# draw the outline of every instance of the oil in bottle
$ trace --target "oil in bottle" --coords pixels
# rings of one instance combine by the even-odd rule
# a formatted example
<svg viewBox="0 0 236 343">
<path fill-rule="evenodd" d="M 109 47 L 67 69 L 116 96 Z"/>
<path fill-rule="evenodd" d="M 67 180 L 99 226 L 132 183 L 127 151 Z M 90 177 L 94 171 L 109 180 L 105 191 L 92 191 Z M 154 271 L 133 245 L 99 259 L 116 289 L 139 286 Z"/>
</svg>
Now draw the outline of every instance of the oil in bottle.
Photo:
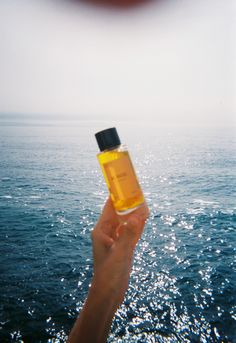
<svg viewBox="0 0 236 343">
<path fill-rule="evenodd" d="M 126 214 L 133 211 L 143 203 L 145 199 L 137 178 L 134 168 L 127 149 L 120 141 L 116 128 L 113 127 L 96 133 L 95 136 L 101 152 L 97 156 L 113 203 L 115 209 L 118 214 Z"/>
</svg>

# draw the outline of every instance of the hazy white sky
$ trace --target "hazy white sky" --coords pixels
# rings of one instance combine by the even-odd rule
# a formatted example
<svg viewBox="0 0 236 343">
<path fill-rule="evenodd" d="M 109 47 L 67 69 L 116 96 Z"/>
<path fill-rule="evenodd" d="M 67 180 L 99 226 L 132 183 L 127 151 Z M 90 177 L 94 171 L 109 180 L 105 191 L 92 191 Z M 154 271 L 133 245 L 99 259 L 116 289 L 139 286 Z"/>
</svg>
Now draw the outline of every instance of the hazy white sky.
<svg viewBox="0 0 236 343">
<path fill-rule="evenodd" d="M 87 6 L 78 1 L 26 0 L 2 0 L 0 4 L 0 113 L 28 113 L 36 116 L 47 115 L 97 119 L 141 118 L 158 122 L 165 125 L 185 123 L 195 125 L 232 125 L 236 114 L 235 91 L 236 69 L 235 63 L 236 59 L 234 38 L 236 10 L 235 0 L 176 0 L 154 1 L 144 6 L 126 10 L 116 10 Z"/>
</svg>

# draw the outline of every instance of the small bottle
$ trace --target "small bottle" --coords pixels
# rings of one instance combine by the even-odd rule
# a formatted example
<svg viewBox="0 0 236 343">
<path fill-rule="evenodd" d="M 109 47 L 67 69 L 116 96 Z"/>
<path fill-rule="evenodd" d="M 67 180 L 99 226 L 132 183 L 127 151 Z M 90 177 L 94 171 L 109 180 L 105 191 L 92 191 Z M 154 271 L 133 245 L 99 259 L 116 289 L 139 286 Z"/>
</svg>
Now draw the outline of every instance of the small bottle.
<svg viewBox="0 0 236 343">
<path fill-rule="evenodd" d="M 102 169 L 103 174 L 108 187 L 115 210 L 119 214 L 126 214 L 131 212 L 144 203 L 144 196 L 140 186 L 133 166 L 129 154 L 125 145 L 121 144 L 116 128 L 114 127 L 96 133 L 95 136 L 101 152 L 97 156 Z"/>
</svg>

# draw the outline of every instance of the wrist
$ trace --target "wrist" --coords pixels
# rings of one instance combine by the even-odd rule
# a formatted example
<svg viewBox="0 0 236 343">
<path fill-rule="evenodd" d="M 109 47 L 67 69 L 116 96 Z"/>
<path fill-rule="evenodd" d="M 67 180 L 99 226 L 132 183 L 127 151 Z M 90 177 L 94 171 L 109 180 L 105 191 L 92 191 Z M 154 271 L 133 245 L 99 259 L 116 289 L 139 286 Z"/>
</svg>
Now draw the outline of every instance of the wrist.
<svg viewBox="0 0 236 343">
<path fill-rule="evenodd" d="M 113 278 L 113 280 L 109 280 L 104 278 L 100 275 L 95 274 L 93 278 L 89 292 L 89 298 L 96 298 L 100 303 L 104 302 L 105 306 L 111 308 L 120 306 L 119 305 L 119 296 L 120 294 L 119 287 L 115 281 Z"/>
</svg>

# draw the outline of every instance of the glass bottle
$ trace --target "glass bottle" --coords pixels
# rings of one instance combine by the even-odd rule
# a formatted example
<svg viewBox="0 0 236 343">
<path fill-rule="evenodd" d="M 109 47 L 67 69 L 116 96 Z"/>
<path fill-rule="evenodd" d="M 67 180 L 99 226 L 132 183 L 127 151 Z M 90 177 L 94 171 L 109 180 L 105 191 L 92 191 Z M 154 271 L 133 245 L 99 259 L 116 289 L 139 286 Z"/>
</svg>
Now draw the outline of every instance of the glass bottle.
<svg viewBox="0 0 236 343">
<path fill-rule="evenodd" d="M 121 144 L 116 128 L 114 127 L 96 133 L 95 136 L 101 152 L 97 154 L 98 159 L 113 203 L 115 209 L 118 214 L 126 214 L 133 211 L 143 203 L 145 199 L 139 183 L 127 149 L 125 145 Z"/>
</svg>

